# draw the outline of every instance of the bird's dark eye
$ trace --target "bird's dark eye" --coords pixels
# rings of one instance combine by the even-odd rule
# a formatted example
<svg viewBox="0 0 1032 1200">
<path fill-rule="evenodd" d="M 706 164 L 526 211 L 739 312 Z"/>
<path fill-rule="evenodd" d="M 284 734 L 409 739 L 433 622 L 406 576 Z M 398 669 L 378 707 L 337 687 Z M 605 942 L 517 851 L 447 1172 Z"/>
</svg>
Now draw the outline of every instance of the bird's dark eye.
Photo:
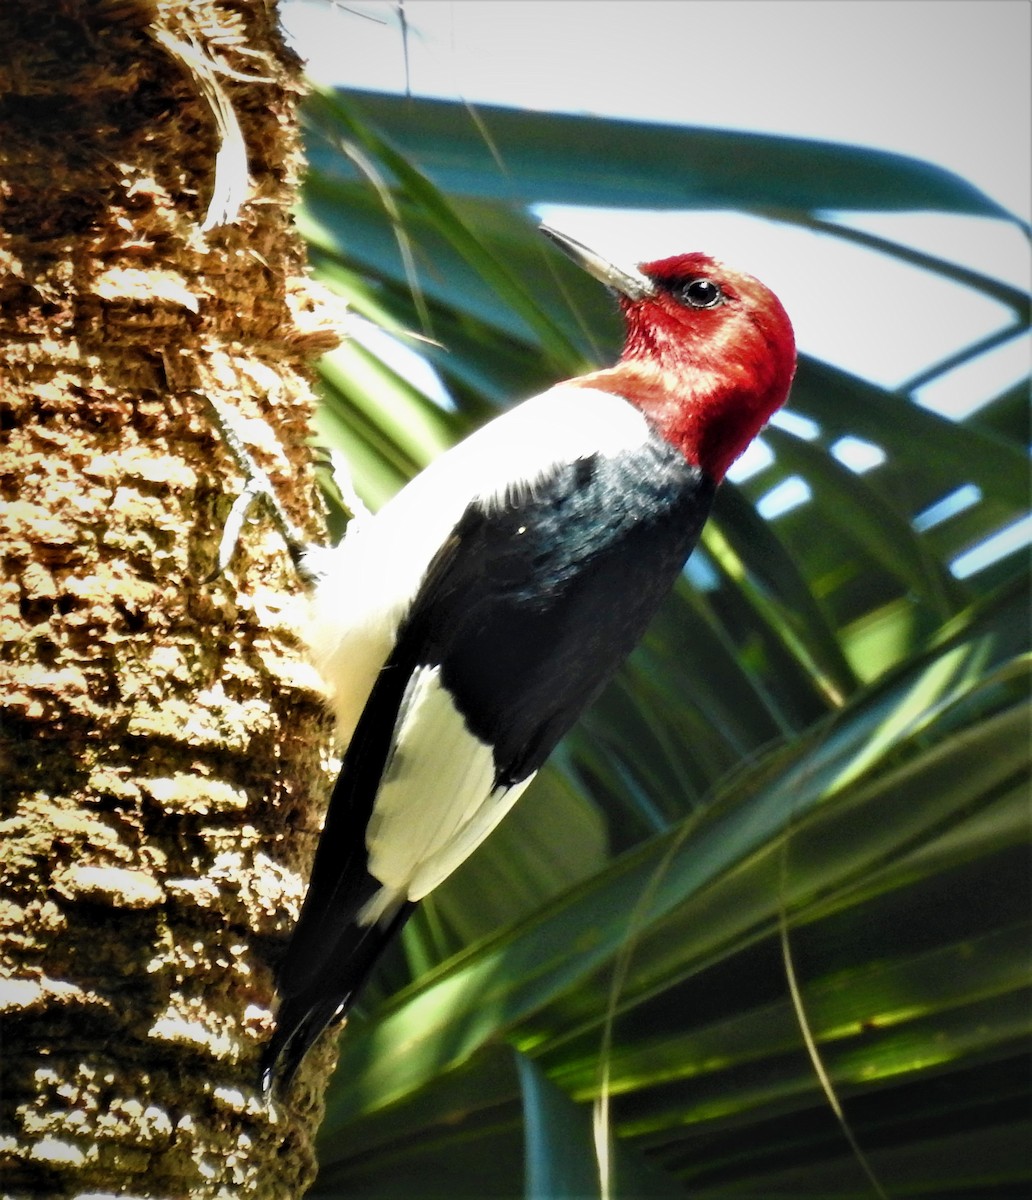
<svg viewBox="0 0 1032 1200">
<path fill-rule="evenodd" d="M 723 302 L 724 297 L 720 286 L 709 279 L 699 278 L 685 282 L 678 290 L 679 297 L 690 306 L 697 308 L 712 308 Z"/>
</svg>

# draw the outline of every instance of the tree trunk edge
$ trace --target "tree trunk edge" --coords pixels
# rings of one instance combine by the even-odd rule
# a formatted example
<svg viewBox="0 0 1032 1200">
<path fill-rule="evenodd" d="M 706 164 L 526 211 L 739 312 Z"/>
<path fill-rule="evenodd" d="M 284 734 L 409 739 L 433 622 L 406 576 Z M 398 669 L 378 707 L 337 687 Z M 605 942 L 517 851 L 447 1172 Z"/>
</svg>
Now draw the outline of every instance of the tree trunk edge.
<svg viewBox="0 0 1032 1200">
<path fill-rule="evenodd" d="M 260 515 L 248 523 L 228 571 L 210 582 L 221 529 L 242 482 L 215 427 L 207 398 L 216 395 L 238 413 L 246 440 L 308 536 L 319 533 L 306 437 L 312 407 L 310 358 L 334 341 L 303 276 L 303 250 L 289 216 L 301 163 L 296 109 L 301 93 L 299 64 L 283 44 L 273 7 L 258 0 L 229 4 L 29 1 L 0 13 L 4 210 L 0 232 L 0 522 L 5 567 L 0 575 L 0 838 L 0 1184 L 5 1195 L 59 1197 L 103 1192 L 156 1197 L 300 1196 L 315 1174 L 314 1138 L 332 1051 L 318 1053 L 289 1096 L 269 1107 L 256 1093 L 256 1059 L 270 1030 L 274 963 L 299 904 L 324 805 L 330 722 L 297 637 L 304 597 L 280 536 Z M 212 199 L 219 135 L 211 79 L 239 122 L 251 177 L 234 223 L 204 226 Z"/>
</svg>

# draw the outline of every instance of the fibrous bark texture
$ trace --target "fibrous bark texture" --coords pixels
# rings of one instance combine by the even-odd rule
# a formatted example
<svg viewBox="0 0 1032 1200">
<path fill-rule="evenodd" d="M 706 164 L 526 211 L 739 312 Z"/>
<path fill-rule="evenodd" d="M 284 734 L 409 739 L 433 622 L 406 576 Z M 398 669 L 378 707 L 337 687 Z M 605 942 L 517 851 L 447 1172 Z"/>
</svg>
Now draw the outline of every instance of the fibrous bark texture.
<svg viewBox="0 0 1032 1200">
<path fill-rule="evenodd" d="M 313 1080 L 328 1070 L 325 1053 L 285 1100 L 266 1106 L 255 1090 L 255 1061 L 270 1027 L 272 961 L 296 913 L 324 797 L 327 719 L 295 634 L 303 595 L 281 537 L 260 514 L 247 526 L 229 569 L 212 579 L 220 533 L 242 481 L 211 413 L 212 397 L 235 410 L 238 427 L 308 536 L 318 535 L 306 441 L 311 402 L 307 361 L 330 341 L 302 275 L 302 251 L 289 219 L 299 162 L 296 116 L 299 66 L 281 44 L 274 7 L 259 0 L 21 0 L 0 6 L 0 698 L 3 704 L 0 790 L 0 1190 L 12 1196 L 130 1195 L 148 1197 L 299 1195 L 315 1169 L 311 1141 L 320 1113 Z"/>
</svg>

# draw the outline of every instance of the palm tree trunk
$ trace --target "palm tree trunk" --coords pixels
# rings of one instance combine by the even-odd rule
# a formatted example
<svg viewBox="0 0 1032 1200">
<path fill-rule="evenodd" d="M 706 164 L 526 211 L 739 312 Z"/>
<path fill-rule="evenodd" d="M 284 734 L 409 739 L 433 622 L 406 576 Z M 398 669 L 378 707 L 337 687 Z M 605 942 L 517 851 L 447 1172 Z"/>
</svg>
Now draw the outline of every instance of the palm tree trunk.
<svg viewBox="0 0 1032 1200">
<path fill-rule="evenodd" d="M 265 1107 L 255 1092 L 255 1061 L 269 1029 L 274 955 L 296 912 L 323 801 L 327 719 L 297 646 L 300 587 L 282 540 L 267 520 L 251 521 L 228 571 L 210 581 L 222 526 L 242 482 L 211 414 L 210 399 L 236 409 L 243 433 L 309 537 L 319 533 L 308 507 L 313 478 L 304 444 L 311 405 L 307 359 L 331 342 L 302 277 L 303 253 L 289 216 L 300 160 L 296 115 L 300 66 L 281 42 L 273 6 L 258 0 L 230 5 L 169 0 L 18 0 L 0 13 L 0 196 L 5 197 L 0 248 L 0 694 L 3 723 L 0 747 L 0 1037 L 0 1174 L 6 1195 L 52 1197 L 105 1192 L 160 1197 L 297 1196 L 315 1171 L 312 1144 L 328 1051 L 283 1104 Z"/>
</svg>

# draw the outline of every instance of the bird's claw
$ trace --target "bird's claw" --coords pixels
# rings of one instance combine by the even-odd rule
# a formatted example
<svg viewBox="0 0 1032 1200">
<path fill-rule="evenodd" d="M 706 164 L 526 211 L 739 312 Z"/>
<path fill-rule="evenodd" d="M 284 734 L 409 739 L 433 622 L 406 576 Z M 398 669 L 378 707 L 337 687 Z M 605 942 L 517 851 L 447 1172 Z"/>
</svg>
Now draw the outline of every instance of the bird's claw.
<svg viewBox="0 0 1032 1200">
<path fill-rule="evenodd" d="M 309 546 L 282 506 L 266 473 L 257 465 L 235 426 L 235 414 L 217 398 L 209 396 L 208 400 L 227 448 L 246 481 L 243 489 L 234 502 L 225 523 L 220 540 L 216 564 L 205 582 L 211 582 L 226 570 L 239 541 L 244 522 L 255 502 L 262 502 L 283 538 L 295 568 L 305 583 L 314 582 L 310 572 L 305 569 L 304 558 Z"/>
</svg>

